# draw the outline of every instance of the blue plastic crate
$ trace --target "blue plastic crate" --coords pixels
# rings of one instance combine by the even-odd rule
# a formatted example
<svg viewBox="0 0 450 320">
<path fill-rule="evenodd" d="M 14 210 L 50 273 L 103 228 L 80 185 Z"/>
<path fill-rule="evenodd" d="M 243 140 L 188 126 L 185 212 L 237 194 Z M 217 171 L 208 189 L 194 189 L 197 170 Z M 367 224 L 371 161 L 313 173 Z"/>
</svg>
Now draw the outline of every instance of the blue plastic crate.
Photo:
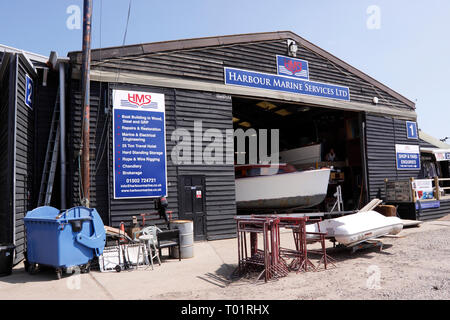
<svg viewBox="0 0 450 320">
<path fill-rule="evenodd" d="M 28 212 L 24 219 L 25 223 L 27 239 L 27 257 L 28 263 L 40 264 L 54 267 L 55 268 L 65 268 L 74 266 L 85 265 L 96 256 L 101 255 L 105 246 L 106 236 L 103 223 L 99 215 L 96 210 L 84 207 L 75 207 L 62 212 L 55 208 L 47 206 L 43 206 Z"/>
</svg>

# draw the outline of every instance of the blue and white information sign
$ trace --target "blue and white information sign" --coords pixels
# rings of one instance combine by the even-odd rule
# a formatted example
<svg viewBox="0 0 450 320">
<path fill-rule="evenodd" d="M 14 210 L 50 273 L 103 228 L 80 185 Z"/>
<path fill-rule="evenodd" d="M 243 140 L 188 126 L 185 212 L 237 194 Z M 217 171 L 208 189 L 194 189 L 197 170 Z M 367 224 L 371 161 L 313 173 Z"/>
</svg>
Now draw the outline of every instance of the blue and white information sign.
<svg viewBox="0 0 450 320">
<path fill-rule="evenodd" d="M 114 155 L 113 159 L 114 171 L 114 198 L 147 198 L 167 196 L 167 178 L 165 132 L 165 100 L 163 94 L 137 91 L 113 90 L 113 149 Z"/>
<path fill-rule="evenodd" d="M 396 152 L 396 156 L 397 170 L 420 170 L 420 153 L 418 145 L 402 145 L 396 144 L 395 147 Z"/>
<path fill-rule="evenodd" d="M 26 73 L 25 77 L 26 81 L 25 98 L 25 103 L 28 107 L 32 109 L 33 101 L 33 80 Z"/>
<path fill-rule="evenodd" d="M 309 80 L 309 69 L 308 62 L 300 59 L 282 56 L 276 55 L 277 63 L 277 71 L 278 75 L 282 75 L 300 78 L 300 79 Z"/>
<path fill-rule="evenodd" d="M 434 200 L 432 201 L 419 201 L 415 203 L 416 210 L 423 209 L 439 208 L 440 206 L 440 201 L 438 200 Z"/>
<path fill-rule="evenodd" d="M 349 101 L 350 99 L 349 88 L 337 85 L 323 83 L 304 80 L 292 77 L 263 73 L 239 69 L 224 67 L 225 80 L 225 84 L 255 88 L 266 89 L 320 97 Z"/>
<path fill-rule="evenodd" d="M 416 122 L 408 121 L 406 121 L 407 138 L 410 139 L 418 139 L 418 135 L 417 124 Z"/>
</svg>

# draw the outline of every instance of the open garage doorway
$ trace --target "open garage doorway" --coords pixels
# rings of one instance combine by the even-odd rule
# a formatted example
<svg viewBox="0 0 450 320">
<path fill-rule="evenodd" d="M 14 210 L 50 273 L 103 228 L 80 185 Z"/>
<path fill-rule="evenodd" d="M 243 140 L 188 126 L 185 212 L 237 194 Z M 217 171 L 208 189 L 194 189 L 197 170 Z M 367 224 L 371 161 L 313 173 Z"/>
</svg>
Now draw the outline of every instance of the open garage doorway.
<svg viewBox="0 0 450 320">
<path fill-rule="evenodd" d="M 356 210 L 366 199 L 363 158 L 364 146 L 361 130 L 362 114 L 354 112 L 284 102 L 233 97 L 233 124 L 235 130 L 242 129 L 246 132 L 250 129 L 278 129 L 280 158 L 280 169 L 277 173 L 292 172 L 292 166 L 296 172 L 304 172 L 324 168 L 331 168 L 325 195 L 311 206 L 303 205 L 302 210 L 329 212 L 336 203 L 335 193 L 340 187 L 342 196 L 342 204 L 341 211 Z M 246 164 L 255 164 L 249 156 L 253 150 L 249 149 L 250 134 L 246 138 L 245 150 L 239 149 L 235 138 L 236 198 L 239 212 L 254 212 L 240 203 L 240 192 L 245 193 L 252 187 L 263 188 L 270 192 L 284 186 L 268 183 L 262 187 L 260 183 L 245 186 L 242 190 L 238 185 L 239 179 L 255 176 L 255 170 L 261 173 L 262 167 L 242 165 L 242 161 L 237 161 L 239 154 L 245 153 Z M 284 208 L 276 211 L 297 212 L 294 207 L 288 209 Z M 311 187 L 316 182 L 312 176 Z M 256 164 L 262 163 L 259 156 Z M 289 186 L 296 187 L 289 182 Z M 270 155 L 270 143 L 268 145 Z"/>
</svg>

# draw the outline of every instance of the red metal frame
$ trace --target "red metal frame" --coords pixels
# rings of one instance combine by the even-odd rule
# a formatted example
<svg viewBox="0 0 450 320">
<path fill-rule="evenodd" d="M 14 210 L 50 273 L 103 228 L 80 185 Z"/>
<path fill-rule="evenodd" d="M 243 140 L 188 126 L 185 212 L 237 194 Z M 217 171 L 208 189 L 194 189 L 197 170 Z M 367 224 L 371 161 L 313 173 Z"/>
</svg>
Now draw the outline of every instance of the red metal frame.
<svg viewBox="0 0 450 320">
<path fill-rule="evenodd" d="M 238 259 L 238 269 L 240 274 L 250 271 L 262 270 L 258 277 L 259 280 L 263 275 L 266 282 L 273 278 L 285 277 L 289 271 L 287 265 L 280 255 L 280 242 L 279 225 L 280 219 L 276 217 L 253 217 L 248 218 L 235 218 L 237 223 Z M 262 234 L 263 240 L 263 250 L 258 249 L 257 238 L 258 234 Z M 248 254 L 247 237 L 248 232 L 250 235 L 250 255 Z"/>
<path fill-rule="evenodd" d="M 284 215 L 252 215 L 250 216 L 239 216 L 235 217 L 237 224 L 238 258 L 238 268 L 239 274 L 251 271 L 255 271 L 263 269 L 257 278 L 260 279 L 263 275 L 266 282 L 271 279 L 286 276 L 289 271 L 307 271 L 310 269 L 317 271 L 323 262 L 326 270 L 329 262 L 334 265 L 334 261 L 326 252 L 325 240 L 326 232 L 321 232 L 318 224 L 318 232 L 306 232 L 306 224 L 311 222 L 315 223 L 319 223 L 322 219 L 310 219 L 306 216 Z M 307 238 L 308 234 L 316 236 L 313 242 L 320 241 L 323 250 L 310 250 L 310 253 L 322 254 L 317 267 L 312 263 L 308 257 L 308 253 L 307 244 L 312 242 Z M 281 247 L 280 238 L 280 227 L 292 229 L 293 236 L 295 245 L 295 249 L 289 249 Z M 261 234 L 263 239 L 263 250 L 258 249 L 258 234 Z M 250 250 L 248 250 L 247 243 L 247 234 L 250 234 Z M 288 266 L 286 259 L 292 259 Z"/>
<path fill-rule="evenodd" d="M 321 255 L 321 257 L 318 264 L 316 268 L 316 270 L 318 270 L 322 262 L 323 262 L 325 270 L 326 269 L 327 269 L 328 262 L 332 264 L 335 268 L 337 266 L 334 264 L 335 260 L 327 254 L 326 249 L 325 241 L 325 237 L 327 234 L 327 232 L 322 232 L 320 229 L 320 225 L 319 223 L 323 220 L 321 219 L 311 219 L 310 222 L 317 223 L 317 226 L 318 232 L 306 232 L 306 235 L 310 235 L 317 236 L 319 240 L 318 240 L 321 244 L 322 250 L 310 250 L 311 253 L 313 253 Z M 312 241 L 316 243 L 317 240 Z"/>
</svg>

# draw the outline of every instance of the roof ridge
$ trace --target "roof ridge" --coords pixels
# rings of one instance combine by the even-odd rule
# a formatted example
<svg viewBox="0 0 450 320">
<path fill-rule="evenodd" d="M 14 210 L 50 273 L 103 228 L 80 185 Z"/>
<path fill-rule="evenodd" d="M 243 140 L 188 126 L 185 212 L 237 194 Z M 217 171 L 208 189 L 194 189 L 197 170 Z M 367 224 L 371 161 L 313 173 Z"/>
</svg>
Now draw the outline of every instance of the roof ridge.
<svg viewBox="0 0 450 320">
<path fill-rule="evenodd" d="M 241 34 L 228 35 L 165 41 L 138 44 L 103 48 L 93 49 L 92 58 L 101 53 L 101 58 L 115 58 L 123 56 L 131 56 L 163 52 L 183 50 L 206 47 L 264 41 L 290 39 L 297 41 L 299 45 L 304 47 L 343 68 L 351 73 L 376 87 L 409 106 L 410 108 L 415 109 L 415 103 L 409 99 L 370 76 L 316 45 L 291 31 L 275 31 L 271 32 L 265 32 Z M 81 51 L 68 52 L 68 56 L 79 62 L 81 61 Z"/>
</svg>

